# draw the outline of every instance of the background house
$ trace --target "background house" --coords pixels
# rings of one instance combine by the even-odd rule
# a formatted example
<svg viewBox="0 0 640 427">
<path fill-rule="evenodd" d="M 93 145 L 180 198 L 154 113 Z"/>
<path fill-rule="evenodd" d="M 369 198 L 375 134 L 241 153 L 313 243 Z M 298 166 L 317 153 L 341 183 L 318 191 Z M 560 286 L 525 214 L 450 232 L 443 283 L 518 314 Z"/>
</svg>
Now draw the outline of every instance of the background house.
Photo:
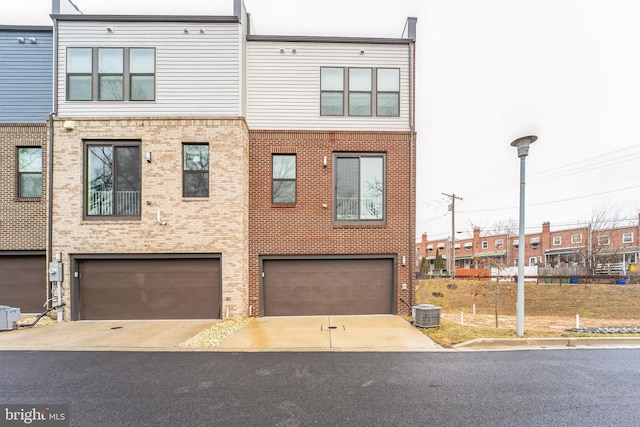
<svg viewBox="0 0 640 427">
<path fill-rule="evenodd" d="M 28 26 L 0 26 L 0 296 L 0 304 L 19 307 L 25 312 L 41 312 L 46 299 L 46 265 L 47 177 L 48 169 L 47 160 L 48 131 L 46 120 L 51 109 L 52 97 L 52 27 Z"/>
</svg>

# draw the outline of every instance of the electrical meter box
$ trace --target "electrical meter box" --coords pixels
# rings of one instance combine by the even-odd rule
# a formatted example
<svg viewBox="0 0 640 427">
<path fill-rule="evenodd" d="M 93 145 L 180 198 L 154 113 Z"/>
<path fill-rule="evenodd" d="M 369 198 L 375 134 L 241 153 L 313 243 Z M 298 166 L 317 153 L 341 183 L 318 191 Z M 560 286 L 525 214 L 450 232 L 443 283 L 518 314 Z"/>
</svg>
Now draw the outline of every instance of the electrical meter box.
<svg viewBox="0 0 640 427">
<path fill-rule="evenodd" d="M 62 282 L 63 280 L 63 264 L 59 262 L 50 262 L 49 265 L 49 281 L 52 282 Z"/>
</svg>

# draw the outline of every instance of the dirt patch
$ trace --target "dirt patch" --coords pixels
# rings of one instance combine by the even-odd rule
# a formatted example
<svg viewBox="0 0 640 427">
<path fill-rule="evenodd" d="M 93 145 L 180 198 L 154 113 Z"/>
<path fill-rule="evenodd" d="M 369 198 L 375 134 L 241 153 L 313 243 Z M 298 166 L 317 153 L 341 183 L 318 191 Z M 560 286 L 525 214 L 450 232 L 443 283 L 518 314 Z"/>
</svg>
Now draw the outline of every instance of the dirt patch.
<svg viewBox="0 0 640 427">
<path fill-rule="evenodd" d="M 525 285 L 525 329 L 531 329 L 561 331 L 576 327 L 576 313 L 580 316 L 580 327 L 628 326 L 640 326 L 640 286 L 634 285 L 578 284 L 580 285 L 540 284 L 528 281 Z M 462 311 L 464 324 L 469 326 L 496 327 L 496 307 L 497 307 L 499 328 L 516 328 L 516 308 L 517 284 L 512 282 L 495 282 L 460 280 L 451 281 L 443 280 L 420 280 L 416 288 L 415 299 L 416 303 L 428 303 L 441 307 L 441 317 L 460 324 Z"/>
</svg>

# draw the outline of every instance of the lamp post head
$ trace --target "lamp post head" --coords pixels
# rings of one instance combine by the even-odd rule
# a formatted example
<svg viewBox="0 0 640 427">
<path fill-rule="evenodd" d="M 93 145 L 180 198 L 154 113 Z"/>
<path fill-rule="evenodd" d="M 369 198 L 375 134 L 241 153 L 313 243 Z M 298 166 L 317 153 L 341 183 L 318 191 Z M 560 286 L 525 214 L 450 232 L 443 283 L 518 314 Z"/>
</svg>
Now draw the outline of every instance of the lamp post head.
<svg viewBox="0 0 640 427">
<path fill-rule="evenodd" d="M 529 146 L 538 139 L 534 134 L 529 136 L 521 137 L 515 140 L 510 145 L 518 149 L 518 157 L 520 158 L 528 156 Z"/>
</svg>

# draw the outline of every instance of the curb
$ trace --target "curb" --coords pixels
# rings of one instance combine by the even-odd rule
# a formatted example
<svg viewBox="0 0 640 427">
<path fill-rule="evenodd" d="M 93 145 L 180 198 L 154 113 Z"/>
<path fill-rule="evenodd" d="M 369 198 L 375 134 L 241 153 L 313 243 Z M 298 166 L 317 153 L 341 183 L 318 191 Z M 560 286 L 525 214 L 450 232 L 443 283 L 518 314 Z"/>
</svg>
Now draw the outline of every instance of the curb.
<svg viewBox="0 0 640 427">
<path fill-rule="evenodd" d="M 567 338 L 523 338 L 519 339 L 505 338 L 480 338 L 454 345 L 453 348 L 459 350 L 497 350 L 534 349 L 587 347 L 594 348 L 605 348 L 609 347 L 628 348 L 640 347 L 640 337 L 569 337 Z"/>
</svg>

